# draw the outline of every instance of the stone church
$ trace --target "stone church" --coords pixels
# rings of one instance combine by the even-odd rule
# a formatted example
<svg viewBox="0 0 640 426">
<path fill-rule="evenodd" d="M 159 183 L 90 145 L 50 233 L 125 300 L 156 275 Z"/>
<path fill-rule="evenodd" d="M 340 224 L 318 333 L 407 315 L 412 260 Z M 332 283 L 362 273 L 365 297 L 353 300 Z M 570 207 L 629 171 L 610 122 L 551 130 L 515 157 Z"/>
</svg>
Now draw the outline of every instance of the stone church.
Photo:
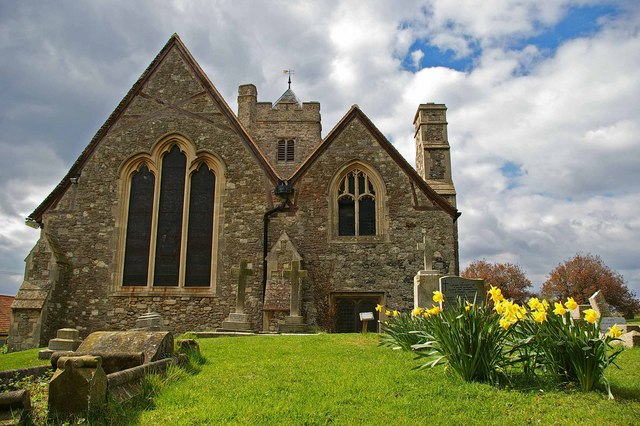
<svg viewBox="0 0 640 426">
<path fill-rule="evenodd" d="M 27 224 L 39 229 L 40 237 L 26 259 L 25 277 L 13 304 L 9 345 L 15 349 L 45 346 L 59 328 L 76 327 L 83 337 L 93 331 L 131 329 L 140 315 L 155 311 L 162 316 L 165 328 L 176 332 L 222 330 L 282 331 L 323 330 L 346 333 L 360 329 L 359 312 L 372 311 L 377 303 L 405 310 L 413 307 L 413 277 L 419 270 L 430 268 L 449 275 L 458 273 L 456 192 L 452 180 L 445 105 L 432 103 L 419 105 L 414 118 L 417 168 L 413 168 L 355 104 L 322 139 L 319 102 L 301 102 L 289 87 L 275 103 L 259 101 L 256 86 L 249 84 L 238 87 L 238 115 L 233 112 L 177 35 L 173 35 L 86 147 L 61 182 L 27 219 Z M 425 238 L 433 248 L 432 265 L 423 265 L 423 255 L 415 247 Z"/>
</svg>

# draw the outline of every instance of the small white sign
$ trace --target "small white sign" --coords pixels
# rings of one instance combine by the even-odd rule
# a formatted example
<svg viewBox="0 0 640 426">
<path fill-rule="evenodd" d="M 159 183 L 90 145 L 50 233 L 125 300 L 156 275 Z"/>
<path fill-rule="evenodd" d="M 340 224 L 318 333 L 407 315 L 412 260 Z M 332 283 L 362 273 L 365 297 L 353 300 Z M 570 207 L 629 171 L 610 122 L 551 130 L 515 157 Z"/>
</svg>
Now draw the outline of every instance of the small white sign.
<svg viewBox="0 0 640 426">
<path fill-rule="evenodd" d="M 359 312 L 360 319 L 361 321 L 375 320 L 373 312 L 361 312 L 360 314 Z"/>
</svg>

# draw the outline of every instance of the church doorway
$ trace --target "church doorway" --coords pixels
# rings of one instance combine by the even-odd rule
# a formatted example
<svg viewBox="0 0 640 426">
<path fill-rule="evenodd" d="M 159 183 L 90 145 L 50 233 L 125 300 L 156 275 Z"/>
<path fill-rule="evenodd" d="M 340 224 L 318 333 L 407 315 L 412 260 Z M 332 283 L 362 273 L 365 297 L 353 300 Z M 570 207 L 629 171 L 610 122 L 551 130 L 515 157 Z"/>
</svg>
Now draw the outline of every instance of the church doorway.
<svg viewBox="0 0 640 426">
<path fill-rule="evenodd" d="M 332 295 L 334 316 L 334 331 L 338 333 L 353 333 L 362 331 L 362 324 L 360 317 L 360 312 L 373 312 L 375 320 L 367 322 L 367 332 L 378 332 L 379 328 L 378 320 L 380 314 L 375 310 L 375 306 L 382 303 L 383 294 L 379 293 L 341 293 Z"/>
</svg>

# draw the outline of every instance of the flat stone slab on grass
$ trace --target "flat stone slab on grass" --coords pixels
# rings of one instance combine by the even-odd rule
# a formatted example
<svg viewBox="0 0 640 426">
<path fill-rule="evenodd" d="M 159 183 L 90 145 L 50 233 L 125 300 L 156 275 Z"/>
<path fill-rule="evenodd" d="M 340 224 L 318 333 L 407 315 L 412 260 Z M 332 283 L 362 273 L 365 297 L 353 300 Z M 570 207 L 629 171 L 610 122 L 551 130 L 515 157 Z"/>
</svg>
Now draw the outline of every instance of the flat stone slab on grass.
<svg viewBox="0 0 640 426">
<path fill-rule="evenodd" d="M 77 352 L 84 353 L 135 352 L 143 352 L 145 355 L 145 363 L 159 360 L 166 357 L 174 353 L 173 335 L 169 332 L 163 331 L 101 331 L 90 334 L 84 341 L 77 350 Z"/>
</svg>

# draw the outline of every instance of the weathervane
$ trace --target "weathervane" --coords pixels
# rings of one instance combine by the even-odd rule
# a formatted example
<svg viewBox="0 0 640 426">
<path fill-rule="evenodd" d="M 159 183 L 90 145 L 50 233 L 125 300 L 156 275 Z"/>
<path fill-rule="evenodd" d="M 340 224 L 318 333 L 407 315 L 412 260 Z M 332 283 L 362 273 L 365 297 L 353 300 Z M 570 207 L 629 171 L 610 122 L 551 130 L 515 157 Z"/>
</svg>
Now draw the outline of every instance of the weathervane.
<svg viewBox="0 0 640 426">
<path fill-rule="evenodd" d="M 288 87 L 290 90 L 291 82 L 291 75 L 296 73 L 293 71 L 295 70 L 287 69 L 282 71 L 284 72 L 283 73 L 288 75 Z"/>
</svg>

